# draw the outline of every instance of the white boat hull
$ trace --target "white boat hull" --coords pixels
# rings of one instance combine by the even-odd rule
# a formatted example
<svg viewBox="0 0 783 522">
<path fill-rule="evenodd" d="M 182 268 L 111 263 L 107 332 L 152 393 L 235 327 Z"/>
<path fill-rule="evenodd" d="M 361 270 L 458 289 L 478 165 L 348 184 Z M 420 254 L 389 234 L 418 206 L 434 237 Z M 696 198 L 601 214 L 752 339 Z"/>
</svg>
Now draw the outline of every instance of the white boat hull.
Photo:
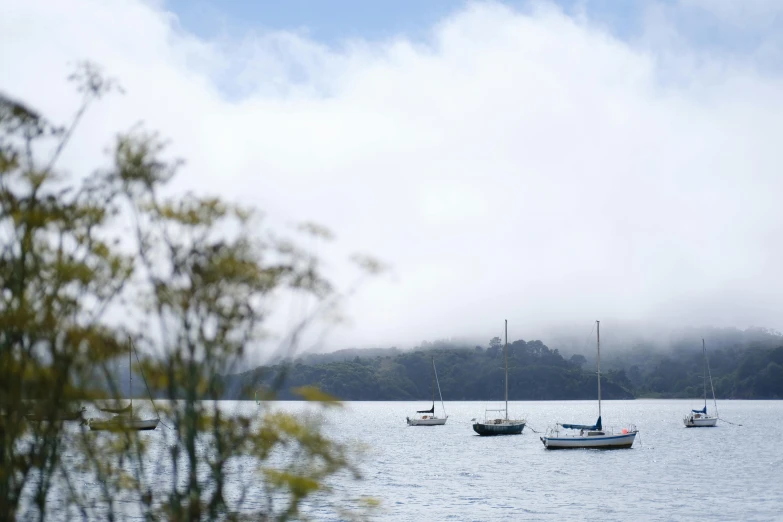
<svg viewBox="0 0 783 522">
<path fill-rule="evenodd" d="M 702 415 L 697 416 L 695 415 L 687 415 L 683 421 L 685 426 L 689 428 L 692 427 L 715 427 L 718 419 L 717 417 Z"/>
<path fill-rule="evenodd" d="M 550 436 L 543 436 L 539 438 L 547 449 L 617 449 L 630 448 L 634 441 L 637 433 L 636 431 L 623 434 L 608 434 L 588 436 L 578 435 L 570 436 L 566 435 Z"/>
<path fill-rule="evenodd" d="M 594 425 L 570 424 L 558 423 L 557 427 L 549 429 L 545 436 L 541 436 L 540 439 L 546 449 L 618 449 L 631 448 L 638 432 L 635 425 L 629 425 L 625 428 L 620 429 L 608 428 L 603 428 L 601 409 L 601 383 L 600 360 L 600 321 L 596 321 L 597 380 L 598 386 L 598 417 Z"/>
<path fill-rule="evenodd" d="M 89 419 L 88 424 L 91 430 L 98 431 L 144 431 L 156 429 L 160 419 L 149 419 L 145 420 L 137 419 L 127 419 L 116 418 L 108 420 Z"/>
<path fill-rule="evenodd" d="M 427 418 L 406 418 L 407 424 L 410 426 L 428 426 L 445 425 L 448 417 L 442 418 L 431 417 Z"/>
</svg>

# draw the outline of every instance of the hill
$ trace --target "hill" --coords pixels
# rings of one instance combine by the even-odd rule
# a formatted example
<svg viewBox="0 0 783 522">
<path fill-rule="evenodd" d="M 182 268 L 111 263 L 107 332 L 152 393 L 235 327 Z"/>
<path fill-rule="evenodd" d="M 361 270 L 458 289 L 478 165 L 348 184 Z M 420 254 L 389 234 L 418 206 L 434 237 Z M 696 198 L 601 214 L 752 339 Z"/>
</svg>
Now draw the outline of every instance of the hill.
<svg viewBox="0 0 783 522">
<path fill-rule="evenodd" d="M 431 397 L 431 357 L 435 358 L 442 392 L 445 400 L 500 400 L 504 397 L 502 345 L 499 338 L 493 338 L 487 346 L 468 347 L 443 341 L 425 343 L 410 352 L 392 348 L 367 350 L 352 349 L 326 354 L 311 355 L 294 361 L 259 367 L 248 372 L 224 376 L 225 398 L 250 399 L 256 389 L 274 388 L 276 382 L 285 382 L 276 397 L 285 400 L 298 398 L 290 389 L 310 384 L 343 400 L 426 400 Z M 783 399 L 783 337 L 780 333 L 752 327 L 746 330 L 728 329 L 689 330 L 671 338 L 667 346 L 638 343 L 632 346 L 611 346 L 606 356 L 602 349 L 602 392 L 605 399 L 628 399 L 637 397 L 684 398 L 701 396 L 703 363 L 699 334 L 708 338 L 708 354 L 716 396 L 722 399 Z M 557 348 L 551 349 L 542 342 L 517 340 L 509 344 L 509 399 L 514 400 L 553 400 L 592 399 L 596 397 L 595 355 L 589 351 L 564 355 Z"/>
<path fill-rule="evenodd" d="M 239 374 L 226 376 L 227 398 L 251 398 L 255 389 L 273 386 L 274 382 L 284 376 L 286 385 L 279 395 L 280 399 L 294 399 L 291 388 L 307 385 L 317 386 L 323 391 L 344 400 L 424 400 L 431 397 L 431 357 L 435 357 L 441 390 L 446 400 L 501 400 L 504 396 L 504 377 L 502 349 L 497 342 L 487 348 L 438 348 L 370 357 L 354 356 L 353 360 L 346 360 L 308 364 L 301 361 L 259 368 Z M 509 345 L 509 399 L 514 400 L 545 400 L 593 398 L 596 394 L 596 377 L 594 372 L 584 371 L 579 364 L 565 359 L 557 350 L 551 350 L 540 341 L 516 341 Z M 609 375 L 603 378 L 603 396 L 608 399 L 628 399 L 634 396 L 628 389 Z"/>
</svg>

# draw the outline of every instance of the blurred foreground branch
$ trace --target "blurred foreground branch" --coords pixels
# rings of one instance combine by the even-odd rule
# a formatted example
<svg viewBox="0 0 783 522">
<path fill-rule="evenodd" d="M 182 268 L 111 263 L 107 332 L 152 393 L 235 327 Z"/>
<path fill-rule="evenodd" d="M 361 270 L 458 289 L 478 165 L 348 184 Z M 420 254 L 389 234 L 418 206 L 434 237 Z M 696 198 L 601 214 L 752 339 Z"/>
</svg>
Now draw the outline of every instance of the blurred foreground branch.
<svg viewBox="0 0 783 522">
<path fill-rule="evenodd" d="M 321 300 L 331 297 L 333 287 L 319 274 L 313 256 L 288 243 L 266 238 L 253 209 L 237 207 L 216 197 L 189 195 L 163 198 L 163 190 L 180 169 L 181 162 L 164 160 L 165 146 L 156 135 L 137 129 L 116 139 L 110 168 L 80 178 L 59 173 L 56 164 L 89 104 L 118 87 L 93 66 L 84 63 L 73 77 L 84 97 L 71 125 L 57 128 L 21 103 L 0 95 L 0 280 L 0 520 L 47 518 L 56 502 L 59 517 L 114 520 L 140 515 L 149 520 L 277 519 L 302 518 L 307 501 L 334 507 L 329 481 L 360 477 L 355 465 L 356 449 L 326 437 L 321 419 L 310 410 L 296 414 L 250 404 L 233 410 L 224 404 L 222 375 L 231 372 L 243 359 L 245 348 L 263 338 L 265 321 L 273 308 L 273 294 L 292 288 Z M 153 391 L 166 399 L 158 402 L 163 424 L 150 433 L 121 429 L 96 433 L 81 404 L 95 412 L 109 401 L 121 407 L 135 394 L 119 378 L 126 371 L 143 375 Z M 303 398 L 315 405 L 340 403 L 315 391 L 303 390 Z M 142 356 L 127 364 L 129 335 Z M 372 503 L 358 504 L 349 514 L 361 516 Z M 137 399 L 131 410 L 135 416 L 146 414 Z M 121 224 L 131 222 L 133 233 L 128 235 Z M 51 150 L 48 161 L 37 160 Z"/>
</svg>

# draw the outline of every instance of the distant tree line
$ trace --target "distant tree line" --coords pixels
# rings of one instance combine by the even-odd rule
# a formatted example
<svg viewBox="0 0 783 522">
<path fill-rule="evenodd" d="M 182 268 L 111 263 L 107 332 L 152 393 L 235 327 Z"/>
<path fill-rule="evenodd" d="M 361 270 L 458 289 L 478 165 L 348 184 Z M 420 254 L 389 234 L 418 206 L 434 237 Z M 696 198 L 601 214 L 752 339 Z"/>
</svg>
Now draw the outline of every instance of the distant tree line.
<svg viewBox="0 0 783 522">
<path fill-rule="evenodd" d="M 344 400 L 426 400 L 431 398 L 432 356 L 436 362 L 440 386 L 445 400 L 503 400 L 504 394 L 503 347 L 499 338 L 492 338 L 486 346 L 469 347 L 445 342 L 424 343 L 412 351 L 402 351 L 396 348 L 378 349 L 368 352 L 354 349 L 304 357 L 291 362 L 259 367 L 249 372 L 225 376 L 226 399 L 247 399 L 247 389 L 263 390 L 281 382 L 286 383 L 276 397 L 283 400 L 297 399 L 290 389 L 308 385 L 318 386 L 322 391 Z M 661 398 L 687 398 L 703 396 L 703 360 L 700 340 L 687 338 L 664 349 L 640 345 L 602 355 L 602 394 L 604 399 Z M 783 338 L 779 333 L 749 328 L 742 336 L 732 329 L 711 331 L 710 345 L 718 347 L 707 351 L 716 396 L 721 399 L 783 399 Z M 564 355 L 540 341 L 517 340 L 508 345 L 509 369 L 509 400 L 554 400 L 591 399 L 596 397 L 595 359 L 581 354 Z"/>
<path fill-rule="evenodd" d="M 783 399 L 783 345 L 774 349 L 750 348 L 743 350 L 717 350 L 709 356 L 712 381 L 717 398 L 730 399 Z M 621 378 L 627 379 L 627 384 L 638 396 L 683 398 L 703 395 L 702 364 L 702 356 L 691 353 L 681 357 L 663 356 L 654 365 L 650 373 L 644 374 L 637 364 L 631 365 L 627 373 L 620 369 Z"/>
<path fill-rule="evenodd" d="M 240 390 L 249 388 L 264 389 L 283 379 L 289 388 L 310 385 L 318 386 L 322 391 L 344 400 L 424 400 L 432 397 L 432 366 L 431 357 L 435 358 L 441 391 L 445 400 L 502 400 L 504 396 L 504 369 L 503 348 L 493 339 L 487 348 L 448 348 L 442 347 L 370 357 L 353 356 L 353 359 L 309 364 L 303 361 L 256 368 L 250 372 L 226 376 L 227 398 L 242 398 Z M 527 342 L 520 340 L 509 344 L 509 400 L 563 400 L 592 398 L 596 396 L 597 380 L 595 372 L 584 370 L 581 365 L 585 358 L 578 356 L 570 360 L 563 357 L 557 349 L 551 350 L 540 341 Z M 634 396 L 629 389 L 616 381 L 614 372 L 602 377 L 602 397 L 609 399 L 630 399 Z M 284 389 L 277 397 L 281 399 L 295 399 L 294 395 Z"/>
</svg>

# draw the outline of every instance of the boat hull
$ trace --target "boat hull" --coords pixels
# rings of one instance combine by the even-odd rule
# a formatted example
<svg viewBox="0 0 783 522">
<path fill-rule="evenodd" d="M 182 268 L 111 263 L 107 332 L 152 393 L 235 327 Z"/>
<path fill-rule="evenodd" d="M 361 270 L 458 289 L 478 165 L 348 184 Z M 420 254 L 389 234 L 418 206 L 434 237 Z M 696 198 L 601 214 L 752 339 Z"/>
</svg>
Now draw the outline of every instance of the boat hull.
<svg viewBox="0 0 783 522">
<path fill-rule="evenodd" d="M 626 434 L 616 435 L 576 436 L 562 436 L 554 437 L 542 436 L 540 438 L 546 449 L 624 449 L 631 448 L 635 439 L 637 432 L 631 432 Z"/>
<path fill-rule="evenodd" d="M 526 423 L 504 423 L 500 424 L 482 423 L 473 423 L 473 429 L 478 435 L 483 436 L 517 435 L 522 433 Z"/>
<path fill-rule="evenodd" d="M 688 416 L 683 420 L 684 424 L 686 428 L 699 427 L 715 427 L 717 423 L 718 417 L 710 417 L 702 416 L 700 417 Z"/>
<path fill-rule="evenodd" d="M 115 419 L 104 421 L 91 419 L 88 423 L 91 430 L 96 431 L 110 431 L 114 432 L 137 431 L 142 431 L 155 430 L 159 422 L 159 419 L 139 420 L 113 420 Z"/>
<path fill-rule="evenodd" d="M 447 418 L 429 418 L 425 419 L 419 418 L 406 418 L 406 421 L 409 426 L 430 426 L 445 425 Z"/>
</svg>

